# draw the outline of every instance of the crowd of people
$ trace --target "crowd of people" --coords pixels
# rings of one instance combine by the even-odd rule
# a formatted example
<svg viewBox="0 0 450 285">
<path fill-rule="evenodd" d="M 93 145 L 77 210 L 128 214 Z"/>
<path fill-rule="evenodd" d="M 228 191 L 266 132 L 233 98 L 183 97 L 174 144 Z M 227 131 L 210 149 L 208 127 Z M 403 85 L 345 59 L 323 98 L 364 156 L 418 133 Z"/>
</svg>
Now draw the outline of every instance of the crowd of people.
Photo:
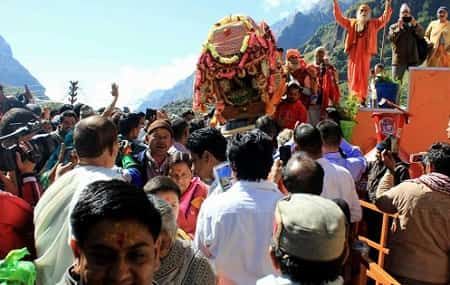
<svg viewBox="0 0 450 285">
<path fill-rule="evenodd" d="M 37 269 L 38 284 L 223 284 L 342 284 L 353 277 L 345 274 L 358 224 L 367 224 L 367 235 L 376 238 L 380 230 L 380 219 L 362 211 L 359 199 L 372 202 L 386 213 L 399 213 L 393 224 L 396 228 L 390 235 L 390 253 L 386 266 L 387 271 L 405 284 L 446 284 L 449 280 L 448 262 L 449 244 L 450 144 L 442 142 L 431 145 L 424 161 L 425 175 L 410 180 L 408 165 L 392 150 L 390 138 L 377 145 L 377 159 L 368 162 L 358 147 L 350 144 L 342 137 L 336 111 L 328 109 L 327 118 L 314 125 L 299 122 L 291 129 L 278 127 L 276 119 L 268 116 L 258 118 L 255 130 L 226 137 L 217 128 L 205 127 L 197 129 L 192 110 L 170 120 L 164 112 L 156 111 L 151 118 L 143 113 L 126 113 L 114 106 L 118 96 L 118 87 L 113 85 L 111 106 L 96 111 L 87 105 L 65 105 L 57 110 L 41 110 L 27 106 L 15 106 L 1 115 L 0 130 L 4 159 L 13 151 L 13 167 L 2 162 L 0 202 L 7 215 L 2 214 L 0 254 L 3 258 L 10 250 L 27 247 Z M 232 173 L 231 186 L 216 171 L 228 165 Z M 282 161 L 280 151 L 284 147 L 293 152 L 290 159 Z"/>
<path fill-rule="evenodd" d="M 5 97 L 0 86 L 0 206 L 0 260 L 14 249 L 27 248 L 36 268 L 38 285 L 62 284 L 155 284 L 164 285 L 187 284 L 273 285 L 278 284 L 350 284 L 360 272 L 360 265 L 353 257 L 362 254 L 355 245 L 357 234 L 364 234 L 375 240 L 379 238 L 381 219 L 363 210 L 359 200 L 369 201 L 386 213 L 396 214 L 389 237 L 389 252 L 385 269 L 402 284 L 448 284 L 450 280 L 450 143 L 434 142 L 419 162 L 423 168 L 423 176 L 410 177 L 409 163 L 400 159 L 395 137 L 388 137 L 376 146 L 376 159 L 369 162 L 360 149 L 344 139 L 339 124 L 339 112 L 326 107 L 340 99 L 336 68 L 330 63 L 326 50 L 322 47 L 315 50 L 315 64 L 307 64 L 296 49 L 287 50 L 286 98 L 276 107 L 273 115 L 258 117 L 254 129 L 225 137 L 218 128 L 210 127 L 206 119 L 190 110 L 179 116 L 171 116 L 163 111 L 149 110 L 144 114 L 116 108 L 120 87 L 111 85 L 111 105 L 97 110 L 85 104 L 63 105 L 56 109 L 42 108 L 34 103 L 29 91 L 19 98 Z M 400 20 L 390 28 L 390 39 L 394 42 L 393 75 L 401 80 L 407 67 L 417 64 L 418 48 L 409 49 L 408 41 L 423 35 L 433 42 L 439 33 L 433 55 L 443 59 L 442 47 L 450 44 L 440 30 L 449 13 L 444 6 L 437 11 L 440 19 L 425 30 L 415 21 L 408 6 L 402 5 Z M 352 21 L 342 16 L 335 0 L 334 7 L 338 22 L 350 30 L 346 46 L 355 62 L 372 52 L 351 41 L 371 36 L 388 21 L 392 12 L 388 0 L 384 17 L 369 22 Z M 358 12 L 362 19 L 370 20 L 370 8 L 363 4 Z M 364 70 L 353 69 L 348 72 L 364 76 Z M 450 141 L 450 118 L 447 133 Z"/>
</svg>

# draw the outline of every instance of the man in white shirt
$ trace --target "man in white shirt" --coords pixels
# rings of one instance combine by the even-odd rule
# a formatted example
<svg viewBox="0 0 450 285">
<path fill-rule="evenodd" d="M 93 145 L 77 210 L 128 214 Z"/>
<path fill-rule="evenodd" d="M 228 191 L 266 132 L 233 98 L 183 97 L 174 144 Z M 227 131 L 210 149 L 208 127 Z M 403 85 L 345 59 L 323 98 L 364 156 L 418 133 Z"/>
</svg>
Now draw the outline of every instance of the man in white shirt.
<svg viewBox="0 0 450 285">
<path fill-rule="evenodd" d="M 231 141 L 228 150 L 228 156 L 234 175 L 237 181 L 228 191 L 209 198 L 203 204 L 198 218 L 194 246 L 199 249 L 207 256 L 215 268 L 219 279 L 219 284 L 225 284 L 242 285 L 255 284 L 258 279 L 273 272 L 268 254 L 266 250 L 270 244 L 273 222 L 273 214 L 277 202 L 282 196 L 276 185 L 266 180 L 273 163 L 272 153 L 273 145 L 270 137 L 257 129 L 248 133 L 235 135 Z"/>
<path fill-rule="evenodd" d="M 323 190 L 321 194 L 322 197 L 330 199 L 342 199 L 349 205 L 351 216 L 351 222 L 354 223 L 360 221 L 362 217 L 362 212 L 355 186 L 355 183 L 350 172 L 346 169 L 330 162 L 322 156 L 322 139 L 319 130 L 309 124 L 302 124 L 297 127 L 294 132 L 294 138 L 296 145 L 296 150 L 304 153 L 311 158 L 316 160 L 322 167 L 324 171 L 324 177 Z"/>
<path fill-rule="evenodd" d="M 118 151 L 118 134 L 117 129 L 111 121 L 100 116 L 92 116 L 81 121 L 75 126 L 74 135 L 74 145 L 79 157 L 79 166 L 62 176 L 49 187 L 34 209 L 35 241 L 37 256 L 35 263 L 37 270 L 37 285 L 56 284 L 61 278 L 65 271 L 73 262 L 73 256 L 69 244 L 70 235 L 69 220 L 69 215 L 81 192 L 88 184 L 100 180 L 122 179 L 120 173 L 113 168 Z"/>
</svg>

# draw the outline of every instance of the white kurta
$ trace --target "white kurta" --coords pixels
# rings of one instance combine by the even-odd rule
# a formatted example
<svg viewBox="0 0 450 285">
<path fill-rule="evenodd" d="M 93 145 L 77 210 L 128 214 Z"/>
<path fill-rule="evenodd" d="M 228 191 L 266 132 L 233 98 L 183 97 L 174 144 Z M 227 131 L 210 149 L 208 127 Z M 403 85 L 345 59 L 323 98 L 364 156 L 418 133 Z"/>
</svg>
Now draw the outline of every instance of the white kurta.
<svg viewBox="0 0 450 285">
<path fill-rule="evenodd" d="M 47 189 L 35 208 L 34 213 L 35 237 L 35 241 L 37 256 L 35 263 L 37 270 L 37 285 L 57 284 L 67 269 L 73 262 L 73 256 L 69 244 L 69 216 L 71 207 L 76 203 L 81 191 L 89 184 L 95 181 L 117 179 L 122 179 L 122 176 L 115 170 L 107 168 L 88 166 L 80 166 L 62 176 Z"/>
<path fill-rule="evenodd" d="M 274 213 L 277 201 L 283 197 L 275 184 L 266 181 L 256 182 L 238 181 L 226 192 L 207 198 L 203 204 L 198 217 L 194 246 L 202 251 L 209 259 L 215 268 L 221 284 L 245 285 L 255 284 L 257 280 L 268 274 L 274 273 L 268 253 L 269 247 L 272 237 Z"/>
</svg>

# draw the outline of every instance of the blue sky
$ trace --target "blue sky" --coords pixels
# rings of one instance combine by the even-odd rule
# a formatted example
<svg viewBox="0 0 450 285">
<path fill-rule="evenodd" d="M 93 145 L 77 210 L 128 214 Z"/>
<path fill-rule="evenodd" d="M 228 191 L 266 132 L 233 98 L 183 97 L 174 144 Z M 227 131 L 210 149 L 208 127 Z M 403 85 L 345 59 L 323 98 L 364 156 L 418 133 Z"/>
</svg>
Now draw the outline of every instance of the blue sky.
<svg viewBox="0 0 450 285">
<path fill-rule="evenodd" d="M 298 8 L 305 8 L 309 0 L 231 0 L 215 1 L 199 0 L 193 1 L 171 0 L 164 1 L 144 0 L 124 1 L 108 0 L 39 0 L 0 0 L 0 33 L 11 46 L 15 57 L 35 75 L 47 89 L 47 94 L 54 99 L 63 100 L 68 81 L 78 79 L 82 88 L 81 100 L 96 106 L 104 105 L 109 98 L 108 91 L 111 81 L 117 81 L 121 89 L 120 105 L 133 105 L 148 92 L 152 90 L 171 87 L 175 82 L 188 76 L 193 70 L 200 48 L 206 37 L 210 26 L 216 21 L 226 15 L 237 13 L 250 15 L 257 21 L 265 20 L 270 24 Z"/>
</svg>

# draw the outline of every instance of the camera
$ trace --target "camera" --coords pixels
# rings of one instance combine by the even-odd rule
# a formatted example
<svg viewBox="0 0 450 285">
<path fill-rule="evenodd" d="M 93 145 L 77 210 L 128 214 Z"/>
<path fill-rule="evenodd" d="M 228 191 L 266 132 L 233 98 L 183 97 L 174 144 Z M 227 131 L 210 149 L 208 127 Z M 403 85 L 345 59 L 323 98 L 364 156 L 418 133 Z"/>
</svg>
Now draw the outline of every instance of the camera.
<svg viewBox="0 0 450 285">
<path fill-rule="evenodd" d="M 412 17 L 408 16 L 406 17 L 402 17 L 402 21 L 405 23 L 410 23 L 412 21 Z"/>
<path fill-rule="evenodd" d="M 379 144 L 377 145 L 377 149 L 380 153 L 381 152 L 385 150 L 389 151 L 392 153 L 398 153 L 399 149 L 398 140 L 398 138 L 392 135 L 391 135 L 388 137 Z"/>
<path fill-rule="evenodd" d="M 146 109 L 146 112 L 145 119 L 150 121 L 155 119 L 157 115 L 157 110 L 153 109 L 148 109 L 150 108 Z"/>
<path fill-rule="evenodd" d="M 58 146 L 58 142 L 54 140 L 52 136 L 48 134 L 41 135 L 37 135 L 27 142 L 28 147 L 26 150 L 19 146 L 24 137 L 39 132 L 41 129 L 41 125 L 39 121 L 25 123 L 25 126 L 20 127 L 11 133 L 4 136 L 0 137 L 0 171 L 17 171 L 16 157 L 16 153 L 19 153 L 22 161 L 28 160 L 36 164 L 36 169 L 39 170 L 43 167 L 50 156 L 57 147 Z"/>
</svg>

